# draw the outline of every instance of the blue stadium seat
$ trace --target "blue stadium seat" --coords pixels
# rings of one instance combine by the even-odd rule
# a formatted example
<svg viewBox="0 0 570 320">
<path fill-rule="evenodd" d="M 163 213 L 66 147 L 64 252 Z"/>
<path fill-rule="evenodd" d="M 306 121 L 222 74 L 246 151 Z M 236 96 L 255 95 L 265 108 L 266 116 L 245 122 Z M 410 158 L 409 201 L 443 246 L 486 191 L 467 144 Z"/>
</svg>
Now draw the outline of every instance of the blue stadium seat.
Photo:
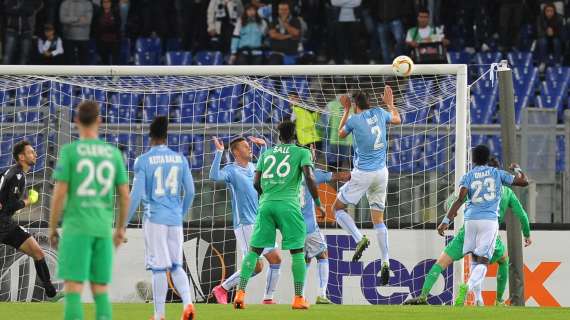
<svg viewBox="0 0 570 320">
<path fill-rule="evenodd" d="M 181 113 L 181 123 L 203 123 L 205 120 L 206 104 L 208 100 L 209 94 L 208 90 L 202 90 L 200 91 L 196 91 L 184 92 L 181 96 L 181 101 L 180 105 Z"/>
<path fill-rule="evenodd" d="M 420 170 L 432 171 L 434 170 L 446 172 L 450 170 L 449 165 L 453 160 L 452 148 L 453 144 L 449 136 L 430 136 L 432 135 L 426 137 L 424 148 L 423 157 L 420 162 Z"/>
<path fill-rule="evenodd" d="M 455 97 L 450 97 L 445 100 L 438 103 L 436 106 L 434 114 L 436 123 L 443 124 L 450 123 L 455 113 Z"/>
<path fill-rule="evenodd" d="M 475 60 L 476 64 L 483 65 L 487 65 L 492 63 L 496 63 L 500 62 L 503 57 L 502 53 L 500 52 L 480 52 L 475 54 Z"/>
<path fill-rule="evenodd" d="M 511 66 L 515 68 L 527 68 L 532 66 L 533 60 L 533 56 L 532 52 L 529 52 L 518 51 L 514 52 L 510 52 L 507 54 L 507 58 Z"/>
<path fill-rule="evenodd" d="M 561 81 L 543 81 L 540 86 L 540 89 L 541 95 L 560 96 L 565 97 L 567 96 L 568 86 L 568 81 L 563 80 Z"/>
<path fill-rule="evenodd" d="M 127 106 L 138 106 L 141 104 L 142 100 L 142 95 L 133 93 L 120 93 L 118 97 L 118 104 Z M 113 103 L 112 101 L 113 104 L 117 104 L 117 103 L 116 99 Z"/>
<path fill-rule="evenodd" d="M 180 147 L 181 151 L 184 155 L 188 156 L 188 152 L 190 144 L 192 147 L 192 154 L 189 158 L 191 166 L 193 170 L 202 170 L 204 163 L 204 136 L 198 135 L 181 135 L 180 140 L 181 142 Z"/>
<path fill-rule="evenodd" d="M 157 54 L 153 52 L 136 52 L 135 55 L 135 65 L 157 65 L 159 64 L 160 56 Z"/>
<path fill-rule="evenodd" d="M 416 106 L 413 105 L 413 103 L 407 101 L 406 104 L 407 104 L 406 111 L 402 111 L 403 113 L 403 122 L 406 124 L 414 123 L 419 124 L 425 124 L 428 122 L 429 116 L 429 111 L 431 111 L 427 108 L 416 109 Z"/>
<path fill-rule="evenodd" d="M 556 151 L 556 172 L 564 172 L 565 168 L 565 137 L 563 136 L 557 136 L 556 139 L 557 146 Z"/>
<path fill-rule="evenodd" d="M 169 65 L 191 65 L 192 63 L 192 56 L 191 52 L 187 51 L 168 51 L 166 54 L 166 64 Z"/>
<path fill-rule="evenodd" d="M 182 47 L 182 39 L 178 38 L 168 38 L 166 41 L 166 51 L 180 51 Z"/>
<path fill-rule="evenodd" d="M 207 108 L 206 122 L 211 124 L 224 123 L 229 123 L 233 121 L 233 111 L 226 106 L 224 104 L 222 99 L 215 99 L 210 101 Z"/>
<path fill-rule="evenodd" d="M 200 51 L 196 53 L 195 60 L 197 65 L 222 65 L 223 63 L 223 56 L 221 52 L 217 51 Z"/>
<path fill-rule="evenodd" d="M 10 167 L 11 166 L 13 162 L 11 154 L 3 154 L 1 155 L 0 156 L 0 170 L 3 171 L 8 167 Z"/>
<path fill-rule="evenodd" d="M 566 82 L 567 82 L 570 77 L 570 69 L 567 67 L 547 67 L 545 71 L 545 77 L 547 81 Z"/>
<path fill-rule="evenodd" d="M 130 38 L 126 37 L 123 37 L 120 44 L 120 50 L 119 63 L 122 65 L 127 65 L 132 63 L 131 58 L 132 60 L 131 47 L 131 42 Z"/>
<path fill-rule="evenodd" d="M 473 54 L 466 51 L 448 51 L 448 59 L 449 63 L 454 64 L 470 64 L 473 58 Z"/>
<path fill-rule="evenodd" d="M 298 96 L 302 99 L 307 99 L 310 95 L 309 87 L 309 83 L 306 78 L 302 77 L 295 77 L 288 79 L 282 79 L 282 92 L 284 95 L 288 95 L 292 93 L 296 94 Z"/>
<path fill-rule="evenodd" d="M 39 107 L 41 100 L 41 84 L 31 84 L 33 85 L 25 86 L 21 87 L 16 90 L 16 94 L 15 98 L 16 102 L 16 106 L 27 107 Z"/>
<path fill-rule="evenodd" d="M 131 119 L 130 108 L 127 106 L 123 106 L 119 107 L 112 105 L 107 105 L 104 113 L 102 112 L 104 118 L 104 122 L 114 124 L 131 122 L 126 119 Z"/>
<path fill-rule="evenodd" d="M 480 80 L 473 85 L 472 89 L 471 89 L 474 94 L 479 95 L 485 95 L 489 96 L 498 94 L 498 84 L 496 80 L 494 83 L 489 80 Z"/>
<path fill-rule="evenodd" d="M 74 95 L 72 86 L 68 84 L 64 83 L 57 82 L 53 82 L 51 90 L 50 89 L 51 95 L 51 102 L 57 106 L 70 106 L 72 98 Z"/>
<path fill-rule="evenodd" d="M 41 116 L 40 112 L 19 112 L 17 113 L 16 114 L 16 122 L 22 123 L 25 122 L 37 122 L 40 120 Z"/>
<path fill-rule="evenodd" d="M 528 106 L 529 106 L 529 101 L 531 96 L 515 96 L 514 99 L 515 116 L 515 120 L 516 124 L 520 124 L 520 123 L 522 116 L 522 110 Z"/>
<path fill-rule="evenodd" d="M 147 38 L 141 37 L 136 39 L 135 48 L 136 52 L 141 53 L 148 52 L 152 52 L 158 54 L 156 55 L 160 55 L 162 51 L 162 46 L 161 39 L 159 38 L 155 38 L 149 37 Z"/>
<path fill-rule="evenodd" d="M 488 96 L 482 95 L 475 95 L 471 102 L 471 119 L 473 123 L 478 124 L 488 124 L 493 123 L 493 116 L 496 112 L 497 96 L 495 95 Z"/>
</svg>

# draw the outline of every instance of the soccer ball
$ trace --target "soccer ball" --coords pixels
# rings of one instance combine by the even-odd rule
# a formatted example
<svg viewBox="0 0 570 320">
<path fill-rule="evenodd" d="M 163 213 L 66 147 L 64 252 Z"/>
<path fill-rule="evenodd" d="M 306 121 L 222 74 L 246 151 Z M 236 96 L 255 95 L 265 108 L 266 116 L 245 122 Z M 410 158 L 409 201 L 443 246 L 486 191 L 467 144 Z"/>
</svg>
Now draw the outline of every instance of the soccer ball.
<svg viewBox="0 0 570 320">
<path fill-rule="evenodd" d="M 407 56 L 403 55 L 396 57 L 393 61 L 392 65 L 393 71 L 397 76 L 405 77 L 409 76 L 412 72 L 414 64 L 411 58 Z"/>
</svg>

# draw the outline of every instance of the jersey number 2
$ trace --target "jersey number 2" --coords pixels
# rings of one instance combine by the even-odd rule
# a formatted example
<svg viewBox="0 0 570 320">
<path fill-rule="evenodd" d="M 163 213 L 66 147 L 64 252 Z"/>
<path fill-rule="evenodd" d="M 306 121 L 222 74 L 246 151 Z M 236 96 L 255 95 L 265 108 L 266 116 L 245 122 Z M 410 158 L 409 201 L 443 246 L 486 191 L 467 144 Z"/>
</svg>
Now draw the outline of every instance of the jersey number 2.
<svg viewBox="0 0 570 320">
<path fill-rule="evenodd" d="M 382 136 L 382 132 L 379 126 L 376 125 L 376 126 L 371 127 L 371 132 L 374 136 L 375 134 L 375 140 L 373 148 L 375 150 L 377 150 L 383 147 L 383 143 L 381 141 Z"/>
<path fill-rule="evenodd" d="M 178 190 L 178 175 L 179 167 L 175 166 L 171 167 L 169 171 L 165 181 L 163 183 L 163 167 L 160 166 L 155 169 L 154 173 L 154 177 L 156 182 L 156 187 L 154 193 L 158 196 L 164 196 L 166 193 L 165 187 L 170 190 L 170 195 L 176 195 Z"/>
</svg>

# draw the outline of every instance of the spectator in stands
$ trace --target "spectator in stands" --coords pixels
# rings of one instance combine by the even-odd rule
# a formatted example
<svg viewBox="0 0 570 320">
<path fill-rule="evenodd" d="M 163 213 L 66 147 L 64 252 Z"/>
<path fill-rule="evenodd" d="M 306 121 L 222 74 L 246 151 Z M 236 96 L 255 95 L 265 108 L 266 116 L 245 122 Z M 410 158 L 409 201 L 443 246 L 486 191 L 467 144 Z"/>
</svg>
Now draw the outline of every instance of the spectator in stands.
<svg viewBox="0 0 570 320">
<path fill-rule="evenodd" d="M 91 2 L 87 0 L 64 0 L 61 5 L 59 10 L 61 24 L 63 29 L 63 39 L 65 62 L 67 64 L 78 64 L 85 65 L 89 63 L 89 49 L 90 29 L 93 13 L 93 6 Z"/>
<path fill-rule="evenodd" d="M 4 50 L 3 63 L 6 64 L 16 64 L 14 63 L 24 64 L 28 63 L 32 45 L 32 37 L 35 27 L 35 17 L 42 5 L 41 0 L 5 0 L 3 4 L 4 6 L 3 18 L 5 26 Z"/>
<path fill-rule="evenodd" d="M 425 43 L 438 42 L 443 42 L 445 46 L 448 44 L 448 40 L 445 39 L 445 35 L 443 34 L 442 29 L 434 27 L 429 24 L 430 15 L 429 11 L 425 8 L 421 8 L 418 10 L 417 21 L 417 26 L 412 28 L 408 29 L 406 37 L 406 44 L 413 49 L 418 48 L 421 44 Z"/>
<path fill-rule="evenodd" d="M 207 22 L 208 34 L 210 35 L 213 47 L 225 53 L 229 51 L 233 32 L 238 21 L 242 15 L 244 10 L 241 0 L 211 0 L 208 7 L 207 16 Z"/>
<path fill-rule="evenodd" d="M 56 35 L 54 26 L 51 24 L 46 24 L 44 27 L 44 36 L 38 39 L 38 51 L 41 57 L 42 61 L 44 65 L 57 65 L 62 64 L 63 60 L 62 58 L 64 53 L 62 41 L 60 37 Z"/>
<path fill-rule="evenodd" d="M 331 4 L 336 10 L 336 26 L 335 30 L 336 42 L 336 47 L 335 64 L 351 64 L 356 59 L 357 61 L 361 50 L 359 44 L 359 22 L 361 17 L 360 10 L 361 0 L 331 0 Z"/>
<path fill-rule="evenodd" d="M 352 136 L 350 135 L 345 138 L 340 138 L 338 134 L 341 119 L 344 109 L 342 105 L 339 101 L 340 95 L 336 96 L 332 96 L 327 104 L 327 111 L 328 117 L 327 122 L 323 125 L 327 128 L 328 134 L 328 141 L 326 151 L 326 159 L 329 170 L 337 171 L 341 168 L 350 166 L 350 157 L 351 153 L 350 149 L 352 144 Z M 334 90 L 329 90 L 329 92 L 334 92 Z"/>
<path fill-rule="evenodd" d="M 537 39 L 539 58 L 540 63 L 539 68 L 542 72 L 545 67 L 549 53 L 553 55 L 556 63 L 560 63 L 562 56 L 562 39 L 563 21 L 561 16 L 556 11 L 556 7 L 551 3 L 549 3 L 544 6 L 542 13 L 537 20 Z"/>
<path fill-rule="evenodd" d="M 317 127 L 319 120 L 319 113 L 309 109 L 304 108 L 299 102 L 299 96 L 295 93 L 290 93 L 289 98 L 293 103 L 292 106 L 292 114 L 291 121 L 295 122 L 296 128 L 297 140 L 300 145 L 307 146 L 314 145 L 319 151 L 321 148 L 321 139 Z"/>
<path fill-rule="evenodd" d="M 129 2 L 128 16 L 126 29 L 129 36 L 133 38 L 142 37 L 156 37 L 163 38 L 170 37 L 176 30 L 176 18 L 174 0 L 138 0 Z"/>
<path fill-rule="evenodd" d="M 382 0 L 378 1 L 373 1 L 372 13 L 376 16 L 376 26 L 382 52 L 382 59 L 383 63 L 388 64 L 392 63 L 393 58 L 404 53 L 404 40 L 405 35 L 404 22 L 404 17 L 406 12 L 414 10 L 410 2 L 411 1 L 403 0 L 394 1 L 386 0 Z"/>
<path fill-rule="evenodd" d="M 278 18 L 271 23 L 269 33 L 271 41 L 271 53 L 269 57 L 269 64 L 283 64 L 285 61 L 285 56 L 292 56 L 297 54 L 300 42 L 301 32 L 301 25 L 300 20 L 292 16 L 289 2 L 285 1 L 280 1 L 278 7 Z"/>
<path fill-rule="evenodd" d="M 524 0 L 499 0 L 499 28 L 500 44 L 499 49 L 502 51 L 510 51 L 513 47 L 518 48 L 519 34 L 521 26 Z"/>
<path fill-rule="evenodd" d="M 121 35 L 127 34 L 126 33 L 126 28 L 129 10 L 130 8 L 130 1 L 128 0 L 119 0 L 119 5 L 120 25 Z"/>
<path fill-rule="evenodd" d="M 262 64 L 263 56 L 262 47 L 263 41 L 268 29 L 267 24 L 258 14 L 256 7 L 250 4 L 246 8 L 244 13 L 237 23 L 234 30 L 231 45 L 231 51 L 230 64 L 251 65 L 258 65 Z"/>
<path fill-rule="evenodd" d="M 121 27 L 120 12 L 113 7 L 111 0 L 102 0 L 102 6 L 95 11 L 93 22 L 93 37 L 96 41 L 97 48 L 102 64 L 106 65 L 113 64 L 119 64 L 121 31 Z"/>
</svg>

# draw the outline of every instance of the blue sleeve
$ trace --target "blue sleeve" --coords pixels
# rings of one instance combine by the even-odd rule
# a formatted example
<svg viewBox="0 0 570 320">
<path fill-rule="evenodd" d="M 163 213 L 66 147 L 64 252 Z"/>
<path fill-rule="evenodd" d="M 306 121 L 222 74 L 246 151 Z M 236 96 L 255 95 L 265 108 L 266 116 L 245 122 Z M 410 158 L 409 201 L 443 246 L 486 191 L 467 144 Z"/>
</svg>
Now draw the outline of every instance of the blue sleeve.
<svg viewBox="0 0 570 320">
<path fill-rule="evenodd" d="M 192 204 L 195 194 L 195 188 L 192 176 L 189 167 L 189 165 L 186 158 L 184 158 L 183 168 L 183 172 L 182 181 L 184 189 L 183 212 L 184 217 L 188 214 L 190 207 L 191 209 Z"/>
<path fill-rule="evenodd" d="M 465 176 L 464 174 L 460 180 L 459 185 L 460 189 L 462 187 L 469 188 L 468 183 L 468 176 L 466 173 Z"/>
<path fill-rule="evenodd" d="M 350 133 L 352 132 L 354 128 L 352 122 L 353 122 L 354 116 L 350 116 L 348 120 L 347 120 L 345 124 L 344 129 L 345 132 Z"/>
<path fill-rule="evenodd" d="M 392 119 L 392 115 L 391 113 L 387 111 L 382 108 L 378 109 L 380 110 L 384 118 L 386 123 L 390 123 Z"/>
<path fill-rule="evenodd" d="M 315 180 L 317 184 L 317 185 L 331 181 L 333 173 L 331 172 L 327 172 L 323 170 L 318 169 L 314 171 L 315 176 Z"/>
<path fill-rule="evenodd" d="M 127 224 L 132 220 L 141 201 L 145 191 L 145 187 L 146 179 L 145 175 L 144 166 L 141 162 L 142 162 L 141 158 L 137 158 L 135 162 L 134 167 L 135 177 L 134 175 L 133 185 L 130 196 L 130 202 L 128 215 Z"/>
<path fill-rule="evenodd" d="M 225 168 L 220 170 L 221 160 L 223 155 L 223 151 L 216 151 L 215 154 L 214 160 L 213 160 L 209 174 L 209 179 L 219 182 L 229 182 L 230 178 L 228 173 L 225 169 Z"/>
<path fill-rule="evenodd" d="M 503 183 L 510 186 L 513 183 L 514 179 L 514 175 L 511 174 L 506 171 L 502 170 L 498 170 L 499 175 L 502 182 Z"/>
</svg>

